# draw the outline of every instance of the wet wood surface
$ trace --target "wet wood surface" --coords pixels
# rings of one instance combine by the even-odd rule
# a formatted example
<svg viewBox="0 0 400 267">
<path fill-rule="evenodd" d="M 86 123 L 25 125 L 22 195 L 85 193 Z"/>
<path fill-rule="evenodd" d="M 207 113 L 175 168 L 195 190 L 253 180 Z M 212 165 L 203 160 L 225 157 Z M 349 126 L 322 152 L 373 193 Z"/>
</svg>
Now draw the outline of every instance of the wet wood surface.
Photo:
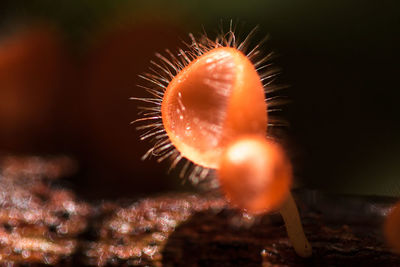
<svg viewBox="0 0 400 267">
<path fill-rule="evenodd" d="M 313 248 L 313 257 L 304 260 L 294 253 L 279 214 L 274 214 L 261 217 L 252 217 L 229 208 L 224 199 L 217 196 L 179 193 L 170 193 L 129 202 L 119 200 L 96 203 L 89 203 L 79 199 L 72 191 L 55 182 L 75 168 L 74 162 L 67 157 L 3 157 L 0 164 L 0 262 L 7 266 L 29 266 L 46 265 L 69 266 L 125 266 L 129 265 L 150 266 L 400 266 L 400 256 L 393 254 L 385 244 L 381 232 L 381 224 L 391 204 L 391 200 L 342 197 L 299 192 L 295 194 L 302 212 L 304 228 Z"/>
</svg>

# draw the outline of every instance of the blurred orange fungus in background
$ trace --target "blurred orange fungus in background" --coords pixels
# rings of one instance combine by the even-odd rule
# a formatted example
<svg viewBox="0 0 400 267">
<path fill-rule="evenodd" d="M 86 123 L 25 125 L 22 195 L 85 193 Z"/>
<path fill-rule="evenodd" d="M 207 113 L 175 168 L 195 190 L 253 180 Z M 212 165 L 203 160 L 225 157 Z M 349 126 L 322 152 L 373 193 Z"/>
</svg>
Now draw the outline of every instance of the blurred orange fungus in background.
<svg viewBox="0 0 400 267">
<path fill-rule="evenodd" d="M 54 133 L 54 124 L 57 93 L 60 89 L 63 64 L 65 57 L 62 41 L 57 31 L 48 26 L 38 25 L 14 32 L 9 36 L 1 36 L 0 41 L 0 97 L 1 101 L 0 110 L 0 148 L 20 151 L 33 150 L 41 146 L 46 146 Z"/>
<path fill-rule="evenodd" d="M 0 39 L 0 152 L 37 153 L 63 153 L 73 154 L 79 161 L 85 175 L 96 179 L 79 179 L 80 188 L 90 197 L 102 197 L 130 195 L 135 192 L 158 190 L 169 183 L 163 179 L 164 172 L 159 168 L 154 168 L 155 163 L 150 161 L 141 163 L 140 159 L 145 150 L 145 144 L 138 142 L 134 128 L 129 126 L 133 114 L 137 113 L 137 106 L 128 98 L 133 95 L 144 95 L 141 89 L 136 86 L 139 82 L 138 75 L 146 70 L 147 62 L 154 56 L 154 52 L 162 50 L 166 47 L 174 47 L 181 43 L 178 37 L 181 32 L 180 27 L 169 21 L 148 18 L 132 20 L 117 17 L 103 27 L 85 37 L 84 44 L 72 46 L 56 25 L 43 22 L 31 24 L 10 30 L 11 34 L 3 34 Z M 157 181 L 138 179 L 134 177 L 143 177 L 147 173 Z M 97 186 L 98 190 L 94 192 L 83 189 Z M 111 181 L 116 190 L 109 190 Z"/>
<path fill-rule="evenodd" d="M 400 254 L 400 202 L 398 202 L 393 208 L 389 215 L 387 216 L 384 229 L 384 233 L 388 244 L 398 253 Z"/>
</svg>

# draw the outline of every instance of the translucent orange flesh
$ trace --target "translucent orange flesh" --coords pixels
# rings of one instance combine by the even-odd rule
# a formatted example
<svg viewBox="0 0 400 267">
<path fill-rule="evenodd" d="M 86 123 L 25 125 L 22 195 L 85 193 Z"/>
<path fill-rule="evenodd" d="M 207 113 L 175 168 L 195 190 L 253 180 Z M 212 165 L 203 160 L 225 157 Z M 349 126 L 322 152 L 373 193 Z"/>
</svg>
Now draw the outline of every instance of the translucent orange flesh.
<svg viewBox="0 0 400 267">
<path fill-rule="evenodd" d="M 244 134 L 258 134 L 265 135 L 267 126 L 267 118 L 263 87 L 258 74 L 250 60 L 242 53 L 235 48 L 221 47 L 212 50 L 204 54 L 192 62 L 173 78 L 165 92 L 161 108 L 162 118 L 166 133 L 175 147 L 182 155 L 196 164 L 210 168 L 217 168 L 221 154 L 229 143 L 237 137 Z"/>
<path fill-rule="evenodd" d="M 400 201 L 393 209 L 389 215 L 388 216 L 385 223 L 384 231 L 386 239 L 389 245 L 393 247 L 396 252 L 400 254 Z"/>
<path fill-rule="evenodd" d="M 292 170 L 291 165 L 283 151 L 279 145 L 271 141 L 266 140 L 263 136 L 248 136 L 239 139 L 230 145 L 222 156 L 218 172 L 218 176 L 222 190 L 225 194 L 227 199 L 234 205 L 251 213 L 256 214 L 277 210 L 287 198 L 292 178 Z"/>
</svg>

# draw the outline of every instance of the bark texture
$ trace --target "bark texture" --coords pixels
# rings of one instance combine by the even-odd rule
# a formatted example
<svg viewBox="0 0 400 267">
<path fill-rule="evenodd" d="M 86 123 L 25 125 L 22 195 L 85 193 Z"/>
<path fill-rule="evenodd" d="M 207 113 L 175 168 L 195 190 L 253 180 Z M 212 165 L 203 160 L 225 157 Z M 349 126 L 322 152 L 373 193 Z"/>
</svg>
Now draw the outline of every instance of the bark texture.
<svg viewBox="0 0 400 267">
<path fill-rule="evenodd" d="M 313 247 L 313 256 L 305 260 L 297 256 L 290 244 L 281 217 L 277 214 L 260 217 L 252 217 L 229 208 L 223 198 L 196 194 L 172 193 L 122 204 L 120 200 L 95 204 L 82 201 L 73 192 L 56 183 L 57 179 L 71 172 L 75 167 L 73 160 L 63 157 L 3 157 L 0 162 L 0 264 L 10 266 L 34 266 L 47 264 L 61 266 L 125 266 L 129 265 L 152 266 L 400 266 L 400 257 L 392 253 L 384 243 L 381 233 L 381 224 L 393 200 L 346 197 L 314 193 L 297 192 L 295 196 L 300 203 L 305 231 Z"/>
</svg>

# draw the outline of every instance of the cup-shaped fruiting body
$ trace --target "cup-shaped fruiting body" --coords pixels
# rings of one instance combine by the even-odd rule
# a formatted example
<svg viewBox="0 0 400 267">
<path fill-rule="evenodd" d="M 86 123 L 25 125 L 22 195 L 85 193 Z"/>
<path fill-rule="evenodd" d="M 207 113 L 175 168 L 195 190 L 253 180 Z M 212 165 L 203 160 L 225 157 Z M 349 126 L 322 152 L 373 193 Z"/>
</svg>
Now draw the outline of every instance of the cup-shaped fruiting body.
<svg viewBox="0 0 400 267">
<path fill-rule="evenodd" d="M 201 166 L 208 168 L 217 168 L 222 153 L 230 142 L 239 136 L 246 134 L 258 134 L 265 135 L 267 124 L 267 117 L 263 86 L 259 76 L 253 64 L 243 53 L 233 47 L 219 47 L 205 53 L 194 60 L 172 79 L 165 92 L 161 106 L 162 119 L 165 130 L 172 143 L 182 156 Z"/>
<path fill-rule="evenodd" d="M 234 205 L 250 213 L 257 214 L 276 210 L 281 206 L 288 196 L 292 177 L 292 170 L 291 165 L 281 147 L 275 142 L 268 140 L 261 136 L 245 136 L 230 144 L 222 155 L 218 171 L 218 177 L 222 190 L 229 201 Z"/>
<path fill-rule="evenodd" d="M 182 169 L 181 174 L 186 172 L 189 161 L 196 165 L 188 178 L 193 181 L 199 180 L 190 178 L 199 174 L 201 179 L 206 176 L 204 170 L 216 169 L 223 192 L 233 205 L 254 214 L 258 214 L 279 209 L 284 219 L 289 237 L 298 255 L 305 257 L 311 256 L 311 248 L 304 234 L 296 205 L 289 191 L 292 178 L 291 164 L 278 144 L 266 139 L 267 127 L 267 103 L 271 108 L 274 96 L 265 99 L 264 91 L 269 85 L 268 81 L 273 75 L 272 70 L 259 74 L 258 71 L 265 69 L 270 65 L 263 65 L 269 56 L 252 63 L 258 53 L 259 44 L 245 54 L 248 38 L 239 44 L 231 31 L 227 36 L 217 38 L 215 42 L 207 38 L 207 43 L 198 42 L 191 36 L 192 42 L 187 53 L 181 49 L 178 58 L 168 50 L 171 60 L 159 54 L 156 56 L 161 60 L 161 64 L 151 62 L 161 72 L 160 76 L 153 68 L 151 73 L 145 74 L 143 78 L 158 88 L 144 87 L 154 98 L 131 98 L 154 105 L 150 107 L 143 107 L 144 117 L 133 122 L 152 122 L 137 128 L 146 130 L 141 139 L 153 138 L 155 146 L 148 150 L 143 159 L 150 155 L 159 156 L 158 162 L 170 156 L 172 160 L 171 168 L 176 166 L 182 158 L 189 159 Z"/>
<path fill-rule="evenodd" d="M 393 207 L 393 208 L 387 217 L 386 220 L 384 227 L 384 232 L 387 242 L 396 252 L 400 254 L 400 201 L 399 203 Z"/>
</svg>

